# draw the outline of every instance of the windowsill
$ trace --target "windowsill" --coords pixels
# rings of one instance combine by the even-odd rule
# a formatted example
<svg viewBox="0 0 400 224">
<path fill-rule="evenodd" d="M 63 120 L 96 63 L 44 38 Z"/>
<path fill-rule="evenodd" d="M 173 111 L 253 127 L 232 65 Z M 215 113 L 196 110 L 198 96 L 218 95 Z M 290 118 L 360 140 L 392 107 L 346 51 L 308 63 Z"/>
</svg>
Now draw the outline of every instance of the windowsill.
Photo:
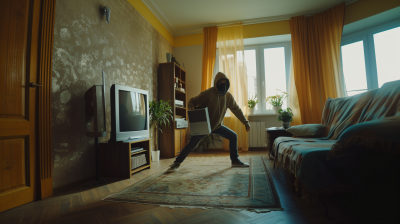
<svg viewBox="0 0 400 224">
<path fill-rule="evenodd" d="M 262 113 L 258 114 L 251 114 L 247 115 L 250 117 L 251 116 L 276 116 L 279 114 L 271 113 L 265 113 L 261 114 Z"/>
</svg>

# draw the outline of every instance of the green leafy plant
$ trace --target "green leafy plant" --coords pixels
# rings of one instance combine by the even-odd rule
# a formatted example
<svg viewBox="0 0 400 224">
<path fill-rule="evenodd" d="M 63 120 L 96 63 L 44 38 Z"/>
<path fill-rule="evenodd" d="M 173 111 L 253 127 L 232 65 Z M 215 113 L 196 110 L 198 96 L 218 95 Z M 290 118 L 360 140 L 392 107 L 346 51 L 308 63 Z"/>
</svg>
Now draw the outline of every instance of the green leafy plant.
<svg viewBox="0 0 400 224">
<path fill-rule="evenodd" d="M 277 120 L 283 122 L 292 122 L 293 119 L 291 118 L 294 116 L 291 109 L 289 108 L 288 108 L 285 110 L 281 109 L 279 110 Z"/>
<path fill-rule="evenodd" d="M 255 97 L 248 99 L 248 107 L 251 108 L 255 108 L 255 107 L 258 102 L 257 96 L 253 96 Z"/>
<path fill-rule="evenodd" d="M 215 148 L 216 147 L 215 144 L 217 142 L 222 142 L 222 140 L 221 140 L 219 135 L 210 134 L 205 136 L 204 136 L 202 140 L 200 141 L 199 145 L 202 145 L 203 147 L 208 149 L 212 144 Z"/>
<path fill-rule="evenodd" d="M 172 108 L 169 104 L 169 101 L 165 101 L 161 100 L 159 102 L 151 101 L 149 104 L 150 124 L 150 126 L 161 131 L 160 132 L 162 133 L 162 128 L 161 130 L 162 125 L 168 126 L 170 125 L 170 121 L 173 119 L 173 115 Z"/>
<path fill-rule="evenodd" d="M 277 94 L 273 96 L 270 96 L 266 98 L 266 102 L 268 102 L 273 106 L 275 107 L 282 106 L 284 100 L 287 98 L 288 94 L 285 92 L 277 89 L 277 90 L 282 93 L 281 94 Z"/>
</svg>

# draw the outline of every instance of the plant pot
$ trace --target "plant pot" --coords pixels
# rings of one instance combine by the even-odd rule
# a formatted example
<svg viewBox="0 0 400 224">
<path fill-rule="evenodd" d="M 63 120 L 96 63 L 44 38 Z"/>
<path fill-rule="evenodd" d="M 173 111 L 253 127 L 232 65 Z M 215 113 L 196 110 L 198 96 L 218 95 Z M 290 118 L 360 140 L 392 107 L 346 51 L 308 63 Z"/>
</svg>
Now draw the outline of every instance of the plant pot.
<svg viewBox="0 0 400 224">
<path fill-rule="evenodd" d="M 255 112 L 255 108 L 249 108 L 248 113 L 249 111 L 249 115 L 252 114 L 256 113 Z"/>
<path fill-rule="evenodd" d="M 199 152 L 203 152 L 204 147 L 202 146 L 204 145 L 200 145 L 198 146 L 196 151 Z"/>
<path fill-rule="evenodd" d="M 159 161 L 160 155 L 160 151 L 158 150 L 156 151 L 151 151 L 152 162 L 153 161 Z"/>
<path fill-rule="evenodd" d="M 281 124 L 282 122 L 282 126 L 284 129 L 288 129 L 290 126 L 290 121 L 284 122 L 282 120 Z"/>
<path fill-rule="evenodd" d="M 283 108 L 280 106 L 274 106 L 273 109 L 275 114 L 278 114 L 279 110 Z"/>
</svg>

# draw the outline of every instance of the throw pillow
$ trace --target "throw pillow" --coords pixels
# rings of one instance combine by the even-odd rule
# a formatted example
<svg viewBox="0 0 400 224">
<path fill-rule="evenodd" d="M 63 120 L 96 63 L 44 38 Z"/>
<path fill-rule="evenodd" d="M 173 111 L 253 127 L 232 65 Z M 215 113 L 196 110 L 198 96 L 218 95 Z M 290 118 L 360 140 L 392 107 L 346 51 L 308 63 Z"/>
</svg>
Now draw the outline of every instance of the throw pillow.
<svg viewBox="0 0 400 224">
<path fill-rule="evenodd" d="M 318 137 L 322 134 L 326 127 L 325 125 L 317 124 L 303 124 L 305 125 L 301 125 L 293 126 L 285 130 L 293 134 L 294 136 L 299 137 Z"/>
</svg>

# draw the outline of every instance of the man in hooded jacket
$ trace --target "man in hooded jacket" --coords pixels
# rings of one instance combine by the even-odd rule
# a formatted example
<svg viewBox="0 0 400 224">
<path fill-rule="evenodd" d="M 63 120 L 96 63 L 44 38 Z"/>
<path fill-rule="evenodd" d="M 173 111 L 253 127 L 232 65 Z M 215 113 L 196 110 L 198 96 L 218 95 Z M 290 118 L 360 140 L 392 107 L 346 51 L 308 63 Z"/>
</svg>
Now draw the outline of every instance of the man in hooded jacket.
<svg viewBox="0 0 400 224">
<path fill-rule="evenodd" d="M 202 106 L 208 107 L 208 109 L 212 134 L 216 134 L 229 140 L 230 157 L 232 162 L 232 166 L 248 167 L 249 163 L 244 163 L 239 160 L 237 145 L 237 134 L 232 130 L 221 124 L 225 116 L 228 107 L 234 115 L 245 125 L 247 133 L 250 129 L 249 121 L 246 118 L 230 92 L 228 92 L 230 85 L 228 77 L 223 72 L 218 72 L 215 77 L 214 82 L 214 86 L 202 92 L 198 95 L 190 99 L 188 103 L 188 106 L 190 110 L 194 109 L 195 107 Z M 189 154 L 198 144 L 205 135 L 199 135 L 197 136 L 192 136 L 189 142 L 182 150 L 174 162 L 170 167 L 167 172 L 174 172 L 178 169 L 180 165 Z"/>
</svg>

